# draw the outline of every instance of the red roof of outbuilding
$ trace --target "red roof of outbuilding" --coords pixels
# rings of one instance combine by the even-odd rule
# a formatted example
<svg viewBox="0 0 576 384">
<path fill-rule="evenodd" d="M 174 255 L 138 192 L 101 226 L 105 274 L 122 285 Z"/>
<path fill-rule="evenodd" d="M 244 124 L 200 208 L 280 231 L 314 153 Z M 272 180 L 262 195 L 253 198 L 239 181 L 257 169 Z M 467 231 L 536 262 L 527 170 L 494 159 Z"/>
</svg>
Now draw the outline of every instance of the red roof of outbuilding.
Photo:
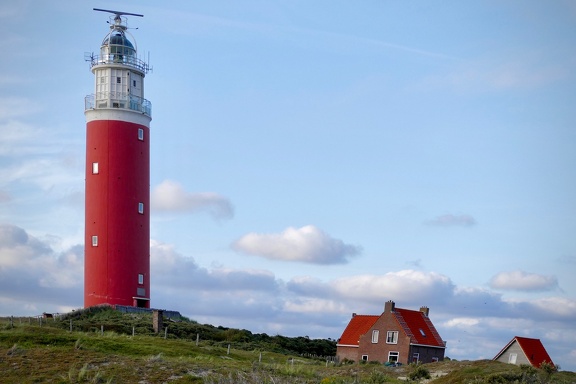
<svg viewBox="0 0 576 384">
<path fill-rule="evenodd" d="M 547 362 L 553 364 L 551 359 L 543 345 L 539 339 L 530 338 L 515 336 L 494 358 L 495 361 L 501 354 L 505 352 L 514 341 L 518 342 L 527 359 L 528 359 L 533 366 L 538 368 L 543 362 Z"/>
<path fill-rule="evenodd" d="M 354 315 L 345 329 L 341 337 L 338 342 L 338 344 L 343 345 L 359 345 L 359 341 L 360 337 L 368 331 L 377 320 L 381 316 L 373 315 Z"/>
<path fill-rule="evenodd" d="M 396 308 L 394 312 L 395 316 L 399 323 L 404 329 L 407 335 L 411 337 L 411 343 L 416 344 L 439 347 L 445 347 L 444 341 L 443 341 L 432 323 L 429 319 L 423 312 L 419 311 Z"/>
</svg>

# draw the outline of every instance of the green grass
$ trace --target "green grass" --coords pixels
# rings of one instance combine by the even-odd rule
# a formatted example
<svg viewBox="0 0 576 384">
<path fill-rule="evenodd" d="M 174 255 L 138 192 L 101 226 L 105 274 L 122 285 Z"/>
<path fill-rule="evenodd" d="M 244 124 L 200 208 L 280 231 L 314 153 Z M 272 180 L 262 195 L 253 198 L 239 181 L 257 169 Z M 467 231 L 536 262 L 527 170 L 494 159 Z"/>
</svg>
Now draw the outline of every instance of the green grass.
<svg viewBox="0 0 576 384">
<path fill-rule="evenodd" d="M 257 335 L 261 340 L 255 340 L 248 331 L 202 326 L 192 322 L 168 323 L 170 329 L 179 326 L 181 338 L 173 334 L 165 339 L 163 333 L 154 336 L 146 317 L 105 312 L 99 313 L 77 313 L 73 319 L 73 331 L 69 332 L 69 319 L 45 322 L 41 327 L 37 322 L 14 321 L 11 327 L 7 319 L 0 319 L 0 382 L 5 383 L 204 383 L 220 384 L 225 383 L 246 384 L 259 383 L 279 384 L 288 383 L 342 384 L 353 383 L 406 383 L 409 377 L 425 377 L 424 370 L 430 373 L 432 383 L 541 383 L 576 383 L 576 373 L 559 372 L 546 379 L 542 370 L 534 370 L 534 381 L 513 381 L 521 377 L 522 368 L 492 361 L 448 361 L 416 366 L 392 368 L 376 364 L 359 364 L 333 365 L 319 359 L 307 358 L 286 352 L 286 345 L 307 343 L 306 338 L 276 338 Z M 197 345 L 193 330 L 205 329 L 204 336 Z M 132 326 L 146 331 L 132 336 Z M 205 339 L 210 332 L 218 337 L 212 340 Z M 100 324 L 104 324 L 104 334 L 100 332 Z M 228 343 L 232 347 L 228 354 Z"/>
</svg>

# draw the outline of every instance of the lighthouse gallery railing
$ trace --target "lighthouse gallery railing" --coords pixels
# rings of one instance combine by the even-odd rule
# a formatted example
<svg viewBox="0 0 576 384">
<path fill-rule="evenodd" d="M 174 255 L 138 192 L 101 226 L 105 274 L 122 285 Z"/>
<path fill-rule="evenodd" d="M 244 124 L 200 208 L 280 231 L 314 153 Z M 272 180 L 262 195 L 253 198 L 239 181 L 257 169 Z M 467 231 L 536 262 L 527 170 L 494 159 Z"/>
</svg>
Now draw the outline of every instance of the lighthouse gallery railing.
<svg viewBox="0 0 576 384">
<path fill-rule="evenodd" d="M 85 96 L 85 110 L 94 109 L 104 109 L 111 108 L 128 109 L 142 113 L 151 117 L 151 102 L 146 99 L 123 92 L 99 92 L 97 95 L 93 94 Z"/>
</svg>

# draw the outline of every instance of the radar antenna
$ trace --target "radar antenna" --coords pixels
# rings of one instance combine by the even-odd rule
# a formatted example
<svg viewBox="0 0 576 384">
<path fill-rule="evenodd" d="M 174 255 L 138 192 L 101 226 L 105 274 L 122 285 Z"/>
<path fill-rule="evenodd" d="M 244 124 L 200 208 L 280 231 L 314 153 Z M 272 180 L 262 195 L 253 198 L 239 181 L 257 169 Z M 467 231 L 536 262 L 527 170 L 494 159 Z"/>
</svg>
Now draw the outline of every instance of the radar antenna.
<svg viewBox="0 0 576 384">
<path fill-rule="evenodd" d="M 142 14 L 138 14 L 120 11 L 109 10 L 96 8 L 93 8 L 93 10 L 98 11 L 111 13 L 116 15 L 115 19 L 118 18 L 119 18 L 124 15 L 132 16 L 143 17 L 143 15 Z"/>
</svg>

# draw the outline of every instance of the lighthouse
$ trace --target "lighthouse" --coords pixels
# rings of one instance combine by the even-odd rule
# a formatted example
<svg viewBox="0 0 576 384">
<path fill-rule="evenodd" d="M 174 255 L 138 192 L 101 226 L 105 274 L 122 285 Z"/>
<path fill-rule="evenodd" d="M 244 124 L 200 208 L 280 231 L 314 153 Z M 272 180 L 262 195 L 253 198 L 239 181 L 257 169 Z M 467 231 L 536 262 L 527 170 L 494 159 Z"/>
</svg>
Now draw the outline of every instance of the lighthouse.
<svg viewBox="0 0 576 384">
<path fill-rule="evenodd" d="M 85 97 L 86 137 L 85 234 L 85 268 L 84 307 L 106 304 L 150 308 L 150 137 L 151 103 L 144 98 L 144 78 L 149 70 L 149 64 L 138 57 L 136 41 L 128 31 L 126 16 L 143 16 L 136 14 L 99 9 L 93 10 L 111 13 L 109 30 L 102 42 L 99 55 L 91 54 L 86 57 L 94 77 L 94 93 Z"/>
</svg>

